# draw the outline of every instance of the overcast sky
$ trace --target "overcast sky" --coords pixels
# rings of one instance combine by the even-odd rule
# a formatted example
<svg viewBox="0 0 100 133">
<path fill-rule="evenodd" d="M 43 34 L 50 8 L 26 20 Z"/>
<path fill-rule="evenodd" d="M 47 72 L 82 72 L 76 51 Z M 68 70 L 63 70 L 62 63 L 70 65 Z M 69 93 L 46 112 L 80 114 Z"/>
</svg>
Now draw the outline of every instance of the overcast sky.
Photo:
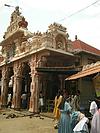
<svg viewBox="0 0 100 133">
<path fill-rule="evenodd" d="M 49 25 L 54 23 L 55 22 L 59 23 L 66 27 L 69 34 L 71 40 L 74 40 L 76 34 L 78 36 L 78 40 L 79 39 L 94 47 L 99 49 L 100 51 L 100 0 L 95 4 L 94 5 L 90 5 L 93 3 L 98 0 L 0 0 L 0 41 L 1 41 L 4 34 L 4 31 L 5 33 L 8 26 L 9 26 L 11 13 L 15 10 L 14 9 L 13 7 L 5 7 L 4 4 L 8 4 L 15 7 L 16 6 L 18 5 L 21 9 L 19 10 L 21 11 L 23 16 L 25 17 L 28 22 L 28 28 L 31 32 L 35 32 L 39 31 L 44 32 L 47 30 Z M 77 13 L 76 12 L 81 10 L 82 8 L 82 11 Z"/>
</svg>

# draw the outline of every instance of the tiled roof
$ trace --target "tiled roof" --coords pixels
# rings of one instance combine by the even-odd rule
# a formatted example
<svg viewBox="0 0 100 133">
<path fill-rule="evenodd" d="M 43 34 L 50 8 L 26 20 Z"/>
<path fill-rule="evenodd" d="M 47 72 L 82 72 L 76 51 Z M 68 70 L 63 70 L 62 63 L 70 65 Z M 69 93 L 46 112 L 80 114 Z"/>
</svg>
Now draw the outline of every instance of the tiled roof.
<svg viewBox="0 0 100 133">
<path fill-rule="evenodd" d="M 83 52 L 81 51 L 93 53 L 99 55 L 100 55 L 100 50 L 97 49 L 91 46 L 80 40 L 76 40 L 74 41 L 73 42 L 73 46 L 74 50 L 76 50 L 77 52 L 77 50 L 81 52 Z"/>
<path fill-rule="evenodd" d="M 85 69 L 84 69 L 81 71 L 75 74 L 70 76 L 67 78 L 65 79 L 68 80 L 72 80 L 84 77 L 92 74 L 99 73 L 100 71 L 100 62 L 99 61 L 97 62 L 93 64 L 93 63 Z"/>
</svg>

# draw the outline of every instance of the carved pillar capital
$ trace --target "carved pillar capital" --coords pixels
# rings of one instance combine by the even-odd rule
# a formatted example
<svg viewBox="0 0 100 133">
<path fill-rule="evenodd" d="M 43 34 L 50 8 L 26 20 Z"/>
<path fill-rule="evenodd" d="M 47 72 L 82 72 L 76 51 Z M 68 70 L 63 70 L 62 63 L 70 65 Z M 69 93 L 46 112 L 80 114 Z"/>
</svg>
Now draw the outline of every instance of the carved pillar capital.
<svg viewBox="0 0 100 133">
<path fill-rule="evenodd" d="M 15 77 L 18 78 L 22 77 L 23 64 L 21 63 L 17 63 L 15 64 L 14 65 L 14 79 Z"/>
<path fill-rule="evenodd" d="M 8 79 L 9 70 L 8 67 L 3 67 L 2 72 L 2 79 Z"/>
<path fill-rule="evenodd" d="M 37 73 L 36 69 L 35 69 L 37 65 L 37 61 L 35 57 L 31 59 L 29 63 L 30 68 L 31 70 L 31 74 L 30 72 L 31 76 L 36 73 Z"/>
</svg>

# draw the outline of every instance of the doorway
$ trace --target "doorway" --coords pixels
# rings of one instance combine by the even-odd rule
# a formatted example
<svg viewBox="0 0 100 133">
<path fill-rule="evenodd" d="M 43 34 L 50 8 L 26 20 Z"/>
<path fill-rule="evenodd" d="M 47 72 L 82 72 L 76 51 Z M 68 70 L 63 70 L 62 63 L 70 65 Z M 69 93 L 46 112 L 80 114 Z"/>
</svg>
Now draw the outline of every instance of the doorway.
<svg viewBox="0 0 100 133">
<path fill-rule="evenodd" d="M 21 108 L 25 109 L 29 109 L 30 93 L 30 86 L 31 80 L 30 71 L 31 73 L 30 66 L 29 67 L 28 62 L 24 62 L 24 65 L 22 73 L 22 83 L 21 96 Z"/>
<path fill-rule="evenodd" d="M 61 84 L 60 86 L 60 81 L 58 75 L 59 74 L 48 74 L 48 79 L 46 81 L 46 85 L 45 92 L 46 90 L 45 99 L 46 103 L 45 101 L 46 105 L 46 111 L 49 112 L 53 111 L 54 105 L 54 101 L 56 94 L 57 96 L 58 89 L 59 91 Z"/>
</svg>

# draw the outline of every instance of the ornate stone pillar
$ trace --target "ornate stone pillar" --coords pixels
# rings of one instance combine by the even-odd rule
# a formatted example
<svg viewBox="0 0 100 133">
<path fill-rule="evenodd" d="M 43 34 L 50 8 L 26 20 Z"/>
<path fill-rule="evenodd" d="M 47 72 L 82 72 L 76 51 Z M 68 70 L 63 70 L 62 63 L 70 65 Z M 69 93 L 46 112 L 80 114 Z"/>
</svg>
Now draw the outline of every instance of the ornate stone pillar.
<svg viewBox="0 0 100 133">
<path fill-rule="evenodd" d="M 9 72 L 8 68 L 4 66 L 2 70 L 2 77 L 1 81 L 2 79 L 1 93 L 1 105 L 2 107 L 6 107 L 7 105 L 8 89 L 9 77 Z"/>
<path fill-rule="evenodd" d="M 30 102 L 29 110 L 30 112 L 34 112 L 37 113 L 38 111 L 38 104 L 39 100 L 38 102 L 39 98 L 39 76 L 35 68 L 36 68 L 37 64 L 36 58 L 34 57 L 33 57 L 30 62 L 31 74 L 32 80 L 30 89 L 31 93 Z"/>
<path fill-rule="evenodd" d="M 13 108 L 17 109 L 20 109 L 21 103 L 21 96 L 22 82 L 22 71 L 23 65 L 21 63 L 18 63 L 14 64 L 14 79 L 13 92 L 13 106 L 12 104 Z"/>
</svg>

